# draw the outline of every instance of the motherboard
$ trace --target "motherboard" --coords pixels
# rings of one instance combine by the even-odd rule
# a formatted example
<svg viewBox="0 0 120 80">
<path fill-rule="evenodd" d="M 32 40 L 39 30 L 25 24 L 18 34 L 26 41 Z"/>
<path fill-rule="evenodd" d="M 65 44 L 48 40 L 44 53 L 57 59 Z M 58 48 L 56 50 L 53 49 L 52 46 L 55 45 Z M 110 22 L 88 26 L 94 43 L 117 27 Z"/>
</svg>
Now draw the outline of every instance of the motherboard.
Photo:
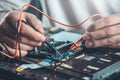
<svg viewBox="0 0 120 80">
<path fill-rule="evenodd" d="M 41 46 L 35 47 L 33 50 L 29 51 L 27 56 L 21 58 L 20 60 L 16 58 L 17 59 L 10 59 L 1 55 L 0 56 L 0 76 L 4 77 L 7 80 L 120 80 L 120 49 L 106 48 L 86 48 L 84 45 L 85 41 L 82 42 L 75 50 L 71 51 L 70 48 L 70 47 L 73 43 L 73 42 L 77 40 L 76 37 L 80 38 L 81 35 L 74 33 L 65 31 L 61 29 L 56 30 L 58 31 L 52 31 L 46 32 L 50 34 L 46 36 L 49 36 L 47 44 L 45 44 Z M 48 46 L 46 45 L 49 44 L 53 46 L 57 51 L 55 51 Z M 61 36 L 62 38 L 59 37 Z M 57 35 L 57 39 L 56 37 Z"/>
</svg>

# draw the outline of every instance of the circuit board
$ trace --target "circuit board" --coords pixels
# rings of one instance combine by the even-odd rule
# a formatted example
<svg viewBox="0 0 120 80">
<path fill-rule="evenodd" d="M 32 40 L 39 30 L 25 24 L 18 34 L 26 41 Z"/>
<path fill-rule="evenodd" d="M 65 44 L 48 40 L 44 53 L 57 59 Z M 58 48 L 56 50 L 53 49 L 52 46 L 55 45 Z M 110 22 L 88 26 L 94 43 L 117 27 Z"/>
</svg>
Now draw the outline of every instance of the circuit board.
<svg viewBox="0 0 120 80">
<path fill-rule="evenodd" d="M 63 55 L 61 59 L 57 59 L 57 57 L 54 53 L 49 47 L 45 45 L 36 47 L 34 50 L 29 51 L 27 56 L 21 58 L 21 60 L 17 59 L 11 59 L 4 57 L 1 54 L 0 59 L 0 75 L 3 77 L 7 78 L 7 80 L 120 80 L 120 49 L 102 48 L 85 48 L 84 43 L 84 42 L 77 48 L 73 51 L 69 51 L 70 46 L 74 43 L 71 41 L 63 41 L 49 40 L 49 43 L 55 47 L 59 52 L 62 56 Z"/>
</svg>

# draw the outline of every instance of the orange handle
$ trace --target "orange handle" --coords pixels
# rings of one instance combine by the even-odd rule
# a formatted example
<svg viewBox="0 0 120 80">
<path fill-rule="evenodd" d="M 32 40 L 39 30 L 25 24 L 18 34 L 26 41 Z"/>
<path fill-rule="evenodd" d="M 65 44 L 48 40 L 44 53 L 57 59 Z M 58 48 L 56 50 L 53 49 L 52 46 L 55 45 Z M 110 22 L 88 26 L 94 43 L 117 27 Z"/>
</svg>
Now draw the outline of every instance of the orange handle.
<svg viewBox="0 0 120 80">
<path fill-rule="evenodd" d="M 70 50 L 73 50 L 77 48 L 81 42 L 82 40 L 83 42 L 83 37 L 81 38 L 76 42 L 74 43 L 73 44 L 70 48 Z"/>
</svg>

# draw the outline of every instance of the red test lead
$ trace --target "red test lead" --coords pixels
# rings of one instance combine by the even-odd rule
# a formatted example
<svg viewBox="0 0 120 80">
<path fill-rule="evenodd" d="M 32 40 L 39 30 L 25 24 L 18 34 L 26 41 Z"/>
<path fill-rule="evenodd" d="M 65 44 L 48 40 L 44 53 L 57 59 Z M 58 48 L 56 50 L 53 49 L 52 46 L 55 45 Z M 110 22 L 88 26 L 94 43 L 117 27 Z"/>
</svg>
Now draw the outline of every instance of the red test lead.
<svg viewBox="0 0 120 80">
<path fill-rule="evenodd" d="M 73 44 L 70 48 L 70 50 L 73 50 L 77 48 L 83 40 L 83 37 L 81 38 L 77 41 L 74 43 Z"/>
</svg>

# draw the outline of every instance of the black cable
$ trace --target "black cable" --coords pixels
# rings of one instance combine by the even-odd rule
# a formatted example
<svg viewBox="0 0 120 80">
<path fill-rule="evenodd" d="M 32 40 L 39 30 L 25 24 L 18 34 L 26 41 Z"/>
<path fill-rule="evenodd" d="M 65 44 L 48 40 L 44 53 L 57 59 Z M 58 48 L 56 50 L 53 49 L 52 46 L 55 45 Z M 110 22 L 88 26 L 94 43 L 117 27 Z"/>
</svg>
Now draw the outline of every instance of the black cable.
<svg viewBox="0 0 120 80">
<path fill-rule="evenodd" d="M 11 54 L 10 52 L 4 43 L 0 41 L 0 42 L 7 51 L 10 56 Z"/>
<path fill-rule="evenodd" d="M 19 60 L 21 60 L 21 51 L 20 42 L 20 38 L 19 34 L 18 29 L 19 20 L 18 20 L 15 25 L 15 26 L 17 30 L 16 31 L 18 44 L 19 52 Z M 0 42 L 7 51 L 10 56 L 11 54 L 10 52 L 4 43 L 0 41 Z M 24 21 L 23 20 L 23 22 L 24 22 Z"/>
<path fill-rule="evenodd" d="M 59 51 L 46 40 L 45 42 L 50 49 L 52 49 L 52 50 L 58 58 L 60 55 L 61 55 Z"/>
<path fill-rule="evenodd" d="M 10 51 L 9 50 L 4 43 L 0 41 L 0 42 L 4 48 L 5 48 L 9 55 L 11 55 Z M 9 64 L 9 63 L 11 59 L 12 58 L 8 58 L 8 61 L 7 62 L 8 64 L 4 64 L 2 66 L 8 66 Z M 0 65 L 1 66 L 1 63 Z"/>
<path fill-rule="evenodd" d="M 18 44 L 19 54 L 19 59 L 20 61 L 22 57 L 21 56 L 21 51 L 20 40 L 20 36 L 18 30 L 18 28 L 19 20 L 18 20 L 15 25 L 17 30 L 16 29 L 17 37 Z"/>
<path fill-rule="evenodd" d="M 21 51 L 20 42 L 20 38 L 19 34 L 18 29 L 19 20 L 18 20 L 15 25 L 17 30 L 16 31 L 17 38 L 19 51 L 19 60 L 21 60 Z M 6 50 L 9 55 L 11 55 L 10 51 L 9 50 L 6 46 L 1 40 L 0 42 L 2 45 Z M 9 64 L 10 59 L 9 57 L 8 62 Z"/>
<path fill-rule="evenodd" d="M 21 52 L 20 39 L 20 35 L 18 31 L 18 27 L 19 23 L 20 20 L 18 20 L 15 25 L 17 30 L 16 29 L 17 37 L 18 44 L 19 52 L 19 59 L 20 61 L 22 57 L 21 56 Z M 28 23 L 23 20 L 22 21 L 22 22 L 28 25 Z"/>
</svg>

